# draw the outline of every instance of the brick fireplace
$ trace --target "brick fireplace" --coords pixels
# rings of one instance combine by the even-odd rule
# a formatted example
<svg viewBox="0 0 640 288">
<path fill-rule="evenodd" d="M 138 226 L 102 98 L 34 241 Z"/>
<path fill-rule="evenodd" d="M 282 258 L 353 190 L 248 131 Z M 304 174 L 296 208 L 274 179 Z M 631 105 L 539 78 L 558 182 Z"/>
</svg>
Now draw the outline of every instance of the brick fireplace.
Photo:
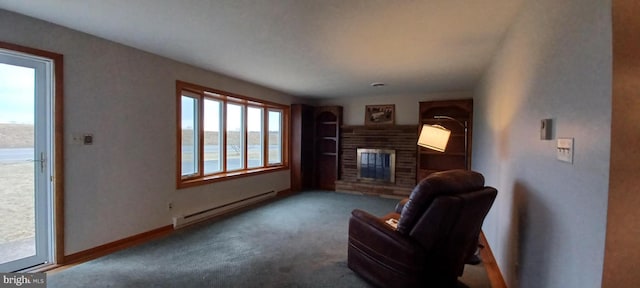
<svg viewBox="0 0 640 288">
<path fill-rule="evenodd" d="M 408 196 L 416 183 L 416 161 L 418 130 L 417 125 L 395 125 L 391 126 L 343 126 L 341 130 L 341 171 L 339 180 L 335 182 L 335 191 L 352 192 L 402 198 Z M 363 163 L 362 157 L 358 158 L 358 149 L 367 149 L 367 159 L 372 159 L 369 167 L 381 167 L 391 160 L 389 155 L 393 152 L 394 158 L 393 181 L 358 176 L 364 171 L 368 177 L 370 173 L 378 174 L 382 173 L 381 178 L 386 177 L 386 172 L 375 172 L 384 171 L 377 168 L 368 168 L 368 170 L 357 170 Z M 372 153 L 378 151 L 382 153 Z"/>
</svg>

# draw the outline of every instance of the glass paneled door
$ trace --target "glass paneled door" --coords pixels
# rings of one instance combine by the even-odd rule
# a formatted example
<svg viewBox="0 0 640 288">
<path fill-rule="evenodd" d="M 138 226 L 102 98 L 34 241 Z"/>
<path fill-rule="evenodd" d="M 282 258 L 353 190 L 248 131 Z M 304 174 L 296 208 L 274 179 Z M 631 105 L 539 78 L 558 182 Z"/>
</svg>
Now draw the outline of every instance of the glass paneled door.
<svg viewBox="0 0 640 288">
<path fill-rule="evenodd" d="M 0 272 L 11 272 L 50 262 L 52 258 L 52 200 L 51 195 L 52 164 L 49 160 L 52 153 L 52 111 L 51 107 L 52 89 L 52 64 L 50 60 L 6 50 L 0 49 L 0 220 Z"/>
</svg>

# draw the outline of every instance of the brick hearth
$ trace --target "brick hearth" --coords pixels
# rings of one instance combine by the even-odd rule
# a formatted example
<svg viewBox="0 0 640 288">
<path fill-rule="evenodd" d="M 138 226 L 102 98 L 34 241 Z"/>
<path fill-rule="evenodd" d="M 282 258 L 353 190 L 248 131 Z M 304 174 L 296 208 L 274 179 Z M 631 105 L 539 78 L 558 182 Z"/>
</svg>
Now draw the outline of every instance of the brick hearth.
<svg viewBox="0 0 640 288">
<path fill-rule="evenodd" d="M 405 197 L 409 195 L 416 183 L 416 161 L 418 130 L 417 125 L 396 125 L 392 126 L 343 126 L 341 130 L 341 176 L 335 183 L 336 191 L 363 193 L 394 197 Z M 357 148 L 386 149 L 396 149 L 396 160 L 395 183 L 382 183 L 369 180 L 357 179 Z"/>
</svg>

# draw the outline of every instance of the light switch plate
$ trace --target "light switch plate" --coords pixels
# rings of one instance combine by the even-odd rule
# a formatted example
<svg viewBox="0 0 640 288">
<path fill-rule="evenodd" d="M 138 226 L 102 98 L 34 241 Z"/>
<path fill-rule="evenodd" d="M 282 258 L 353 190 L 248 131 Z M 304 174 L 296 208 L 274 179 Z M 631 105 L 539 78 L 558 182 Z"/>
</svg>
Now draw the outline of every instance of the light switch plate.
<svg viewBox="0 0 640 288">
<path fill-rule="evenodd" d="M 557 141 L 557 160 L 569 163 L 573 163 L 574 142 L 574 138 L 558 138 Z"/>
</svg>

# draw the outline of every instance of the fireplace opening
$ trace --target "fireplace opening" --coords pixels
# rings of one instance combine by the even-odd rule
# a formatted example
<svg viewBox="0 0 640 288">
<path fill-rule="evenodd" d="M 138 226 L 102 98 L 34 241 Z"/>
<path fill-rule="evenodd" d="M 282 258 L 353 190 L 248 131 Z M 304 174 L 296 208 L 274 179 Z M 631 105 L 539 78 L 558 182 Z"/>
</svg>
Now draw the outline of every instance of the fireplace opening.
<svg viewBox="0 0 640 288">
<path fill-rule="evenodd" d="M 357 180 L 368 180 L 391 183 L 395 183 L 395 150 L 389 149 L 379 149 L 357 148 Z"/>
</svg>

